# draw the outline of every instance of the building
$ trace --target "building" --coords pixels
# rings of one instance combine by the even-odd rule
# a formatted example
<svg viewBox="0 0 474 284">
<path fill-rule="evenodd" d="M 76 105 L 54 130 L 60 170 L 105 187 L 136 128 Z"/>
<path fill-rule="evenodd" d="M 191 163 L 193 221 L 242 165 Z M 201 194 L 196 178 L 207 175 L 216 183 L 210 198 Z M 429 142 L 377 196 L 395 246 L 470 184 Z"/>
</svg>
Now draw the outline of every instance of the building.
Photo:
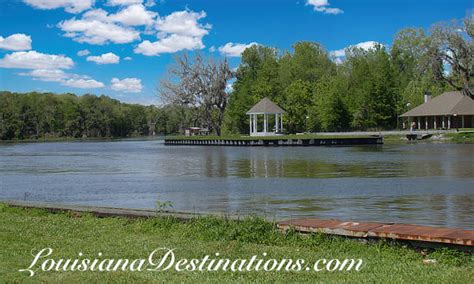
<svg viewBox="0 0 474 284">
<path fill-rule="evenodd" d="M 449 92 L 446 92 L 436 97 L 432 98 L 428 95 L 425 95 L 424 103 L 399 116 L 403 119 L 403 127 L 405 128 L 409 127 L 415 129 L 442 129 L 465 128 L 470 128 L 474 127 L 474 100 L 472 97 L 464 95 L 459 91 L 453 91 Z"/>
<path fill-rule="evenodd" d="M 263 99 L 251 108 L 246 114 L 250 116 L 250 122 L 249 126 L 250 130 L 250 136 L 267 136 L 278 135 L 283 133 L 283 115 L 285 111 L 277 105 L 267 98 L 263 98 Z M 259 131 L 258 116 L 263 114 L 263 124 L 262 131 Z M 269 121 L 274 114 L 274 128 L 272 129 L 269 128 Z"/>
</svg>

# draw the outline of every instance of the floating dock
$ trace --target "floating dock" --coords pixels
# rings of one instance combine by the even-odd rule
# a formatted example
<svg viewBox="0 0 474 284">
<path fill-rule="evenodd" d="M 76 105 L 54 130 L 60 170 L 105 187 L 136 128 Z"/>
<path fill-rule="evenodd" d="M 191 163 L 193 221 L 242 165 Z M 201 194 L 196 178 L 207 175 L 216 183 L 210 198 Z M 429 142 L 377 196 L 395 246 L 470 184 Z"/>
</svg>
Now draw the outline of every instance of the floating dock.
<svg viewBox="0 0 474 284">
<path fill-rule="evenodd" d="M 450 247 L 460 249 L 465 251 L 474 252 L 474 230 L 467 230 L 459 228 L 449 228 L 425 226 L 406 224 L 385 223 L 373 222 L 361 222 L 334 220 L 326 220 L 314 218 L 304 218 L 285 221 L 277 223 L 278 228 L 285 230 L 292 229 L 301 233 L 321 233 L 330 235 L 334 235 L 367 239 L 385 239 L 409 242 L 422 247 Z"/>
<path fill-rule="evenodd" d="M 192 138 L 166 138 L 163 144 L 177 146 L 183 145 L 202 146 L 340 146 L 363 145 L 376 145 L 383 144 L 383 136 L 368 136 L 366 137 L 354 137 L 310 138 L 257 138 L 259 137 L 252 138 L 232 139 L 224 138 L 220 139 Z"/>
</svg>

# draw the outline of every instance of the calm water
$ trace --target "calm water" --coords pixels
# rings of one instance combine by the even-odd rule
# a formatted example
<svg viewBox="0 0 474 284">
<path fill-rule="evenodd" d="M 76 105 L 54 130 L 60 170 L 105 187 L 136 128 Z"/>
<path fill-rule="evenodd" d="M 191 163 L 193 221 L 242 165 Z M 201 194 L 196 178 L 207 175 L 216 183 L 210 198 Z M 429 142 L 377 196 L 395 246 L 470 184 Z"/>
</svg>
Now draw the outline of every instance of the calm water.
<svg viewBox="0 0 474 284">
<path fill-rule="evenodd" d="M 176 211 L 199 212 L 220 212 L 240 214 L 255 213 L 278 219 L 291 217 L 312 216 L 322 218 L 383 221 L 474 228 L 474 144 L 444 144 L 426 143 L 355 147 L 277 147 L 273 148 L 165 146 L 158 140 L 125 140 L 110 142 L 81 142 L 14 144 L 0 145 L 0 199 L 133 208 L 155 208 L 156 200 L 171 201 Z"/>
</svg>

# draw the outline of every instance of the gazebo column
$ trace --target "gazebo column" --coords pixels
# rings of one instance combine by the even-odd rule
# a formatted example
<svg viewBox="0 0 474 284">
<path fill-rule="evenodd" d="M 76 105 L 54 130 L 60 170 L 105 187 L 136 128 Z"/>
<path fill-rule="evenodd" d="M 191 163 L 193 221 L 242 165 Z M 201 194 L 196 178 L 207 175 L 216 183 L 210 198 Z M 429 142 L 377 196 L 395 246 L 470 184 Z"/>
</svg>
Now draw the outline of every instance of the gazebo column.
<svg viewBox="0 0 474 284">
<path fill-rule="evenodd" d="M 437 127 L 437 118 L 438 117 L 434 116 L 434 128 L 436 131 Z"/>
<path fill-rule="evenodd" d="M 281 113 L 280 116 L 280 132 L 283 132 L 283 113 Z"/>
<path fill-rule="evenodd" d="M 267 115 L 266 114 L 262 115 L 264 116 L 264 121 L 263 132 L 266 133 L 267 131 Z"/>
<path fill-rule="evenodd" d="M 418 126 L 417 129 L 420 130 L 421 128 L 421 124 L 420 117 L 417 117 Z"/>
<path fill-rule="evenodd" d="M 278 130 L 278 114 L 275 114 L 275 133 L 276 133 L 280 132 Z"/>
<path fill-rule="evenodd" d="M 449 130 L 451 127 L 451 117 L 449 116 L 447 117 L 448 121 L 447 119 L 448 123 L 447 121 L 448 127 Z"/>
<path fill-rule="evenodd" d="M 428 117 L 425 117 L 425 130 L 429 129 L 428 128 Z"/>
<path fill-rule="evenodd" d="M 252 120 L 253 116 L 254 115 L 249 115 L 250 119 L 250 125 L 249 123 L 250 132 L 248 133 L 252 134 L 253 132 L 253 118 Z"/>
<path fill-rule="evenodd" d="M 445 121 L 446 117 L 444 116 L 442 116 L 442 128 L 445 129 Z"/>
<path fill-rule="evenodd" d="M 253 114 L 253 125 L 254 133 L 257 133 L 258 132 L 257 121 L 257 115 L 255 114 Z"/>
</svg>

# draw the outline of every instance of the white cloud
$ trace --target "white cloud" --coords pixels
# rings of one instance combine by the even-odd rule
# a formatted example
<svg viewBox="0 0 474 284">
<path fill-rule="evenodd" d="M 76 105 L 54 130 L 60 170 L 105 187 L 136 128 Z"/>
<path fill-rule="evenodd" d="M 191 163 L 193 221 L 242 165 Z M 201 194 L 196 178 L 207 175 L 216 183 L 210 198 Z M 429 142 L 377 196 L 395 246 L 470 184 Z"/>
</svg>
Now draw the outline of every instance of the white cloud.
<svg viewBox="0 0 474 284">
<path fill-rule="evenodd" d="M 57 82 L 61 84 L 61 85 L 78 88 L 100 88 L 104 87 L 104 84 L 92 79 L 88 76 L 69 73 L 64 72 L 63 70 L 57 69 L 36 69 L 26 73 L 19 73 L 19 75 L 25 76 L 29 76 L 33 78 L 33 80 L 38 80 L 48 82 Z"/>
<path fill-rule="evenodd" d="M 142 91 L 143 87 L 141 83 L 141 80 L 136 78 L 125 78 L 121 80 L 117 78 L 113 78 L 111 81 L 111 89 L 117 91 L 129 93 L 138 93 Z"/>
<path fill-rule="evenodd" d="M 208 34 L 208 29 L 212 28 L 209 24 L 203 25 L 199 23 L 199 20 L 206 17 L 206 13 L 202 11 L 198 13 L 196 12 L 186 10 L 182 11 L 175 12 L 165 17 L 158 19 L 156 23 L 156 29 L 162 33 L 169 34 L 176 34 L 186 36 L 198 37 L 202 37 Z"/>
<path fill-rule="evenodd" d="M 143 3 L 143 0 L 108 0 L 106 4 L 106 5 L 111 6 L 123 6 L 135 4 L 139 4 Z"/>
<path fill-rule="evenodd" d="M 201 38 L 196 37 L 180 36 L 182 35 L 173 34 L 155 42 L 151 42 L 146 40 L 139 44 L 137 48 L 134 49 L 134 52 L 148 56 L 153 56 L 158 55 L 162 53 L 172 53 L 184 50 L 191 50 L 200 49 L 204 48 Z"/>
<path fill-rule="evenodd" d="M 211 29 L 211 25 L 198 23 L 200 20 L 207 16 L 203 10 L 199 13 L 187 10 L 173 13 L 165 17 L 158 18 L 155 27 L 158 31 L 158 41 L 152 42 L 146 40 L 139 44 L 134 50 L 134 52 L 149 56 L 154 56 L 163 53 L 173 53 L 178 51 L 187 50 L 203 49 L 205 47 L 202 41 L 203 37 L 209 33 L 209 29 Z"/>
<path fill-rule="evenodd" d="M 67 78 L 68 78 L 68 74 L 63 71 L 64 70 L 56 69 L 36 69 L 26 73 L 19 73 L 19 75 L 26 76 L 31 76 L 35 80 L 45 81 L 50 82 L 60 82 Z"/>
<path fill-rule="evenodd" d="M 86 49 L 82 50 L 81 50 L 77 52 L 77 55 L 80 56 L 86 56 L 90 54 L 90 51 Z"/>
<path fill-rule="evenodd" d="M 125 25 L 130 26 L 150 25 L 153 24 L 154 20 L 158 14 L 154 12 L 148 11 L 146 9 L 143 5 L 139 4 L 137 5 L 132 5 L 125 8 L 121 10 L 117 13 L 109 16 L 109 20 L 113 22 L 119 22 Z"/>
<path fill-rule="evenodd" d="M 346 53 L 355 48 L 362 49 L 367 51 L 373 49 L 378 45 L 382 45 L 381 43 L 374 41 L 365 41 L 367 42 L 363 42 L 353 45 L 351 45 L 347 47 L 342 49 L 336 50 L 330 52 L 330 55 L 336 58 L 336 63 L 341 63 L 343 58 L 348 54 Z"/>
<path fill-rule="evenodd" d="M 155 0 L 146 0 L 145 5 L 147 7 L 152 7 L 156 5 Z"/>
<path fill-rule="evenodd" d="M 115 64 L 119 63 L 120 59 L 121 58 L 113 53 L 109 52 L 110 53 L 106 53 L 99 56 L 88 56 L 86 59 L 87 61 L 94 62 L 98 64 Z"/>
<path fill-rule="evenodd" d="M 127 61 L 132 60 L 132 58 L 133 57 L 131 57 L 128 56 L 123 59 Z"/>
<path fill-rule="evenodd" d="M 314 10 L 320 12 L 327 14 L 331 14 L 335 15 L 340 14 L 344 12 L 342 9 L 330 7 L 329 8 L 330 4 L 328 1 L 329 0 L 307 0 L 307 5 L 313 6 Z"/>
<path fill-rule="evenodd" d="M 93 10 L 88 12 L 83 15 L 82 19 L 78 19 L 74 18 L 60 22 L 57 26 L 66 33 L 63 35 L 71 38 L 75 41 L 82 43 L 86 43 L 98 45 L 102 45 L 110 42 L 117 43 L 129 43 L 134 41 L 140 39 L 139 32 L 133 29 L 115 24 L 116 23 L 106 22 L 107 13 L 100 9 L 98 10 Z"/>
<path fill-rule="evenodd" d="M 39 9 L 45 9 L 47 10 L 59 8 L 64 8 L 66 12 L 73 13 L 80 13 L 91 8 L 94 4 L 96 0 L 24 0 L 22 1 L 33 7 Z"/>
<path fill-rule="evenodd" d="M 30 50 L 32 41 L 30 36 L 24 34 L 16 33 L 18 34 L 13 34 L 5 38 L 4 39 L 1 35 L 0 38 L 0 49 L 11 50 L 15 51 L 26 50 Z"/>
<path fill-rule="evenodd" d="M 234 43 L 230 42 L 218 48 L 219 52 L 223 55 L 231 57 L 240 57 L 242 53 L 245 49 L 257 44 L 256 42 L 248 43 L 250 44 Z"/>
<path fill-rule="evenodd" d="M 62 82 L 62 86 L 63 85 L 76 88 L 85 88 L 83 89 L 92 88 L 103 88 L 104 86 L 104 84 L 95 80 L 91 79 L 69 79 Z"/>
<path fill-rule="evenodd" d="M 84 13 L 80 19 L 74 17 L 68 20 L 62 21 L 57 26 L 64 32 L 64 36 L 69 37 L 78 42 L 100 45 L 105 44 L 110 42 L 115 43 L 129 43 L 140 39 L 140 33 L 131 26 L 140 26 L 145 25 L 151 28 L 158 14 L 148 10 L 141 4 L 127 6 L 123 8 L 116 13 L 109 15 L 107 11 L 100 9 L 91 10 Z"/>
<path fill-rule="evenodd" d="M 21 51 L 5 55 L 5 57 L 0 60 L 0 67 L 7 68 L 32 69 L 67 69 L 71 68 L 74 64 L 72 59 L 63 55 L 55 55 L 45 54 L 34 51 Z"/>
</svg>

